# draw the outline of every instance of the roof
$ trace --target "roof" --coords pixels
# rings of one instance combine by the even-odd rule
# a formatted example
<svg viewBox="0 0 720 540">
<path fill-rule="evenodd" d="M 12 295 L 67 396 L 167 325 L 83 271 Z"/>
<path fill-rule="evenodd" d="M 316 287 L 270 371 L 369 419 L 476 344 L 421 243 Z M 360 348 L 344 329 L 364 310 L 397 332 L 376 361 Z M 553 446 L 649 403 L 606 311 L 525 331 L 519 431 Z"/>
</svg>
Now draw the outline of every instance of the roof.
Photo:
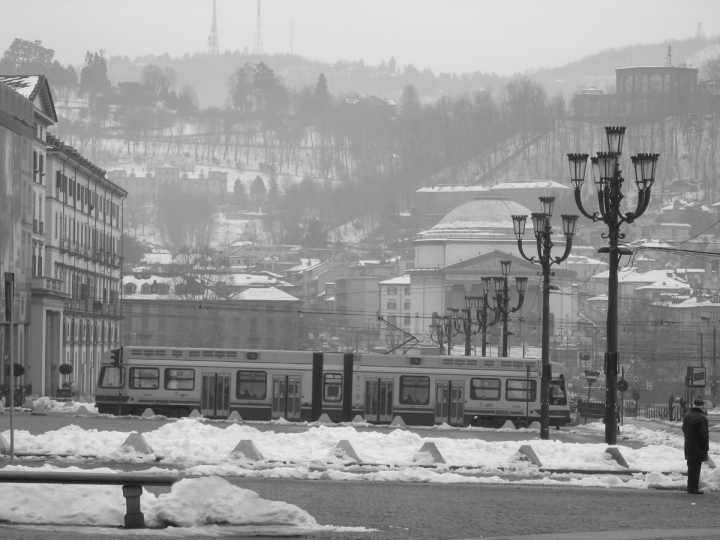
<svg viewBox="0 0 720 540">
<path fill-rule="evenodd" d="M 323 262 L 322 260 L 318 259 L 300 259 L 300 264 L 297 265 L 287 270 L 287 272 L 299 272 L 307 270 L 317 266 Z"/>
<path fill-rule="evenodd" d="M 404 275 L 396 277 L 380 282 L 379 285 L 410 285 L 411 281 L 409 273 Z"/>
<path fill-rule="evenodd" d="M 514 240 L 514 230 L 512 216 L 516 214 L 525 215 L 531 215 L 530 210 L 504 196 L 491 194 L 476 197 L 471 201 L 460 205 L 449 213 L 437 224 L 427 231 L 420 233 L 419 239 L 425 239 L 429 237 L 442 237 L 452 232 L 455 238 L 459 235 L 469 237 L 486 236 L 504 236 L 511 235 Z"/>
<path fill-rule="evenodd" d="M 43 107 L 41 110 L 56 124 L 58 119 L 48 81 L 44 75 L 0 75 L 0 82 L 2 82 L 27 99 L 34 102 L 39 95 Z"/>
<path fill-rule="evenodd" d="M 231 298 L 235 300 L 272 301 L 293 302 L 302 302 L 299 299 L 289 294 L 274 287 L 268 287 L 264 288 L 250 288 L 243 291 L 238 295 Z"/>
<path fill-rule="evenodd" d="M 530 181 L 511 183 L 503 183 L 497 184 L 491 187 L 490 190 L 513 189 L 534 189 L 538 188 L 571 189 L 570 187 L 550 180 L 537 180 L 535 181 Z"/>
<path fill-rule="evenodd" d="M 658 270 L 650 270 L 644 271 L 636 267 L 632 267 L 618 270 L 618 283 L 641 283 L 650 284 L 660 282 L 669 279 L 676 279 L 677 277 L 673 271 L 660 269 Z M 590 279 L 597 280 L 607 280 L 609 277 L 609 271 L 605 271 L 594 275 Z"/>
<path fill-rule="evenodd" d="M 689 290 L 690 286 L 686 282 L 671 278 L 668 278 L 661 281 L 640 287 L 635 290 L 646 290 L 669 291 Z"/>
<path fill-rule="evenodd" d="M 417 189 L 416 194 L 421 192 L 426 193 L 440 193 L 463 192 L 489 192 L 488 188 L 477 185 L 438 185 Z"/>
</svg>

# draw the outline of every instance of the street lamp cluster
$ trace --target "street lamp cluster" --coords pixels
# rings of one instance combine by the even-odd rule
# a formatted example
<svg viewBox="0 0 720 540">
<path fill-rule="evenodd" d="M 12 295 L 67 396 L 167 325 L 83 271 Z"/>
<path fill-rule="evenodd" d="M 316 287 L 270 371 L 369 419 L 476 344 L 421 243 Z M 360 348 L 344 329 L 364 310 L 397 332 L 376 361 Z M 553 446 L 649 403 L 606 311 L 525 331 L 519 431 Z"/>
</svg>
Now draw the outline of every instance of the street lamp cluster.
<svg viewBox="0 0 720 540">
<path fill-rule="evenodd" d="M 654 182 L 659 153 L 642 153 L 631 157 L 638 193 L 637 204 L 634 212 L 622 212 L 620 208 L 623 198 L 622 187 L 624 182 L 619 161 L 622 151 L 626 127 L 605 127 L 608 152 L 597 152 L 595 157 L 590 158 L 592 171 L 593 181 L 597 190 L 598 212 L 588 213 L 583 206 L 581 195 L 586 173 L 588 154 L 576 153 L 568 154 L 570 173 L 570 181 L 574 189 L 576 203 L 581 213 L 593 222 L 601 221 L 608 226 L 608 234 L 602 235 L 608 239 L 609 246 L 598 251 L 609 254 L 609 270 L 607 328 L 607 351 L 605 357 L 606 389 L 605 438 L 607 444 L 616 444 L 617 428 L 615 420 L 617 392 L 617 377 L 619 369 L 618 340 L 618 271 L 620 256 L 632 254 L 628 249 L 619 246 L 619 241 L 626 236 L 619 231 L 622 223 L 631 223 L 642 215 L 649 205 L 651 189 Z"/>
<path fill-rule="evenodd" d="M 448 308 L 449 315 L 444 316 L 434 315 L 430 330 L 432 340 L 440 345 L 441 355 L 444 350 L 444 344 L 447 343 L 447 354 L 450 354 L 452 337 L 463 334 L 465 338 L 465 356 L 471 356 L 471 340 L 472 336 L 482 332 L 482 356 L 486 356 L 487 348 L 487 328 L 503 321 L 503 329 L 502 352 L 499 356 L 508 357 L 508 328 L 509 314 L 516 312 L 522 307 L 527 286 L 528 277 L 516 277 L 516 286 L 519 293 L 518 306 L 510 308 L 510 298 L 508 280 L 511 265 L 511 261 L 501 261 L 501 268 L 502 276 L 492 278 L 488 277 L 481 278 L 483 296 L 465 296 L 465 309 Z M 493 306 L 489 305 L 488 298 L 493 281 L 495 294 L 492 298 Z M 490 322 L 488 311 L 492 311 L 494 315 L 494 320 Z"/>
<path fill-rule="evenodd" d="M 555 275 L 551 270 L 551 266 L 559 264 L 567 259 L 571 251 L 573 238 L 575 234 L 578 216 L 574 215 L 562 215 L 563 231 L 566 239 L 564 254 L 559 257 L 552 257 L 552 227 L 550 222 L 554 208 L 554 197 L 540 197 L 541 207 L 541 212 L 532 214 L 532 222 L 536 241 L 537 257 L 526 255 L 523 248 L 523 238 L 525 230 L 527 215 L 513 215 L 512 218 L 519 251 L 522 257 L 531 263 L 540 265 L 542 269 L 543 284 L 542 319 L 542 333 L 541 356 L 542 362 L 541 385 L 541 439 L 549 439 L 549 389 L 552 376 L 549 355 L 549 347 L 550 343 L 549 328 L 550 310 L 549 312 L 550 276 Z"/>
</svg>

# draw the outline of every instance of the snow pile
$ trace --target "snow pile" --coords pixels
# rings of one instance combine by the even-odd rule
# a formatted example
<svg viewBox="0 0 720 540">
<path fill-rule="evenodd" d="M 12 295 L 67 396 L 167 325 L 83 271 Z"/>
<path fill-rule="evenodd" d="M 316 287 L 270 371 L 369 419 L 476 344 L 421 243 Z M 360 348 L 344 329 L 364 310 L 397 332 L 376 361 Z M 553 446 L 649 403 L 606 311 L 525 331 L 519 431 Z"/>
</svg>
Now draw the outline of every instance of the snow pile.
<svg viewBox="0 0 720 540">
<path fill-rule="evenodd" d="M 98 410 L 95 403 L 88 403 L 72 401 L 57 401 L 45 396 L 31 400 L 36 407 L 38 403 L 42 404 L 46 411 L 58 413 L 75 413 L 79 408 L 84 406 L 88 412 L 97 414 Z"/>
<path fill-rule="evenodd" d="M 264 500 L 255 492 L 232 485 L 224 479 L 212 477 L 193 479 L 183 479 L 173 485 L 170 493 L 156 496 L 144 489 L 141 498 L 141 507 L 147 527 L 202 527 L 206 525 L 281 526 L 302 527 L 304 533 L 309 528 L 318 528 L 316 521 L 310 514 L 294 505 L 279 501 Z M 22 484 L 0 483 L 0 500 L 5 501 L 0 507 L 0 520 L 17 523 L 110 526 L 123 525 L 126 505 L 121 486 Z M 18 471 L 39 469 L 16 466 L 4 469 Z M 66 472 L 89 472 L 72 466 L 62 470 Z M 106 469 L 93 469 L 98 473 L 112 473 L 116 471 Z M 46 465 L 43 470 L 60 470 Z"/>
<path fill-rule="evenodd" d="M 186 527 L 200 526 L 208 524 L 258 525 L 279 525 L 312 526 L 317 524 L 312 516 L 297 506 L 283 502 L 264 500 L 255 492 L 232 485 L 224 479 L 216 477 L 194 479 L 183 479 L 173 485 L 171 493 L 160 495 L 154 507 L 153 521 L 159 524 Z"/>
</svg>

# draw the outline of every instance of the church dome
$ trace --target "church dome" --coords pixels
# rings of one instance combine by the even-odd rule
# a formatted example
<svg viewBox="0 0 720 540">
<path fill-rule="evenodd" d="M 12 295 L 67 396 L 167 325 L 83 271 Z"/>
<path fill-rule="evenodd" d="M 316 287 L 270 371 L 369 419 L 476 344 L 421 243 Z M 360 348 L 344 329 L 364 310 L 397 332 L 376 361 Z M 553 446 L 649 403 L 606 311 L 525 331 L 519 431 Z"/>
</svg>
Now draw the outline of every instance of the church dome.
<svg viewBox="0 0 720 540">
<path fill-rule="evenodd" d="M 502 195 L 487 194 L 475 197 L 472 201 L 465 203 L 448 213 L 440 222 L 430 229 L 420 234 L 420 239 L 441 238 L 475 238 L 482 237 L 493 238 L 514 237 L 514 231 L 512 215 L 525 215 L 530 216 L 530 210 Z"/>
</svg>

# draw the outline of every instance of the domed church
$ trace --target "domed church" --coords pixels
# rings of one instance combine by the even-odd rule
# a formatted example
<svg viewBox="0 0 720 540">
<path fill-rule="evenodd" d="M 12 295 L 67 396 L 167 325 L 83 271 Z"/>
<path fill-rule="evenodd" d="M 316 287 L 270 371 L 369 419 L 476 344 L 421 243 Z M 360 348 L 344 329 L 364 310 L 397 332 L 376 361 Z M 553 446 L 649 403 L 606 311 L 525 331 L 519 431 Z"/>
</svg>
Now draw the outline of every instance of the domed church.
<svg viewBox="0 0 720 540">
<path fill-rule="evenodd" d="M 411 305 L 413 316 L 412 333 L 420 339 L 429 340 L 429 327 L 433 313 L 448 315 L 447 309 L 465 309 L 465 296 L 483 296 L 481 277 L 502 277 L 500 261 L 509 260 L 511 265 L 508 281 L 511 308 L 519 303 L 515 277 L 528 277 L 528 285 L 522 309 L 510 316 L 516 327 L 511 323 L 509 331 L 516 335 L 523 330 L 516 323 L 521 318 L 526 322 L 525 329 L 532 324 L 539 327 L 542 312 L 541 267 L 526 261 L 519 253 L 511 215 L 528 215 L 523 247 L 526 256 L 537 256 L 537 247 L 530 218 L 531 210 L 503 196 L 489 193 L 478 196 L 454 209 L 432 228 L 420 233 L 414 241 L 415 251 L 415 267 L 408 271 L 411 278 Z M 557 325 L 564 321 L 575 323 L 577 310 L 575 298 L 571 293 L 575 272 L 553 266 L 555 274 L 550 282 L 560 289 L 552 292 L 550 301 L 551 319 Z M 563 254 L 566 244 L 559 215 L 554 217 L 553 255 L 559 256 Z M 462 335 L 454 338 L 456 344 L 464 339 Z M 490 291 L 489 298 L 495 295 L 494 286 Z M 475 336 L 475 341 L 480 342 L 480 336 Z"/>
</svg>

